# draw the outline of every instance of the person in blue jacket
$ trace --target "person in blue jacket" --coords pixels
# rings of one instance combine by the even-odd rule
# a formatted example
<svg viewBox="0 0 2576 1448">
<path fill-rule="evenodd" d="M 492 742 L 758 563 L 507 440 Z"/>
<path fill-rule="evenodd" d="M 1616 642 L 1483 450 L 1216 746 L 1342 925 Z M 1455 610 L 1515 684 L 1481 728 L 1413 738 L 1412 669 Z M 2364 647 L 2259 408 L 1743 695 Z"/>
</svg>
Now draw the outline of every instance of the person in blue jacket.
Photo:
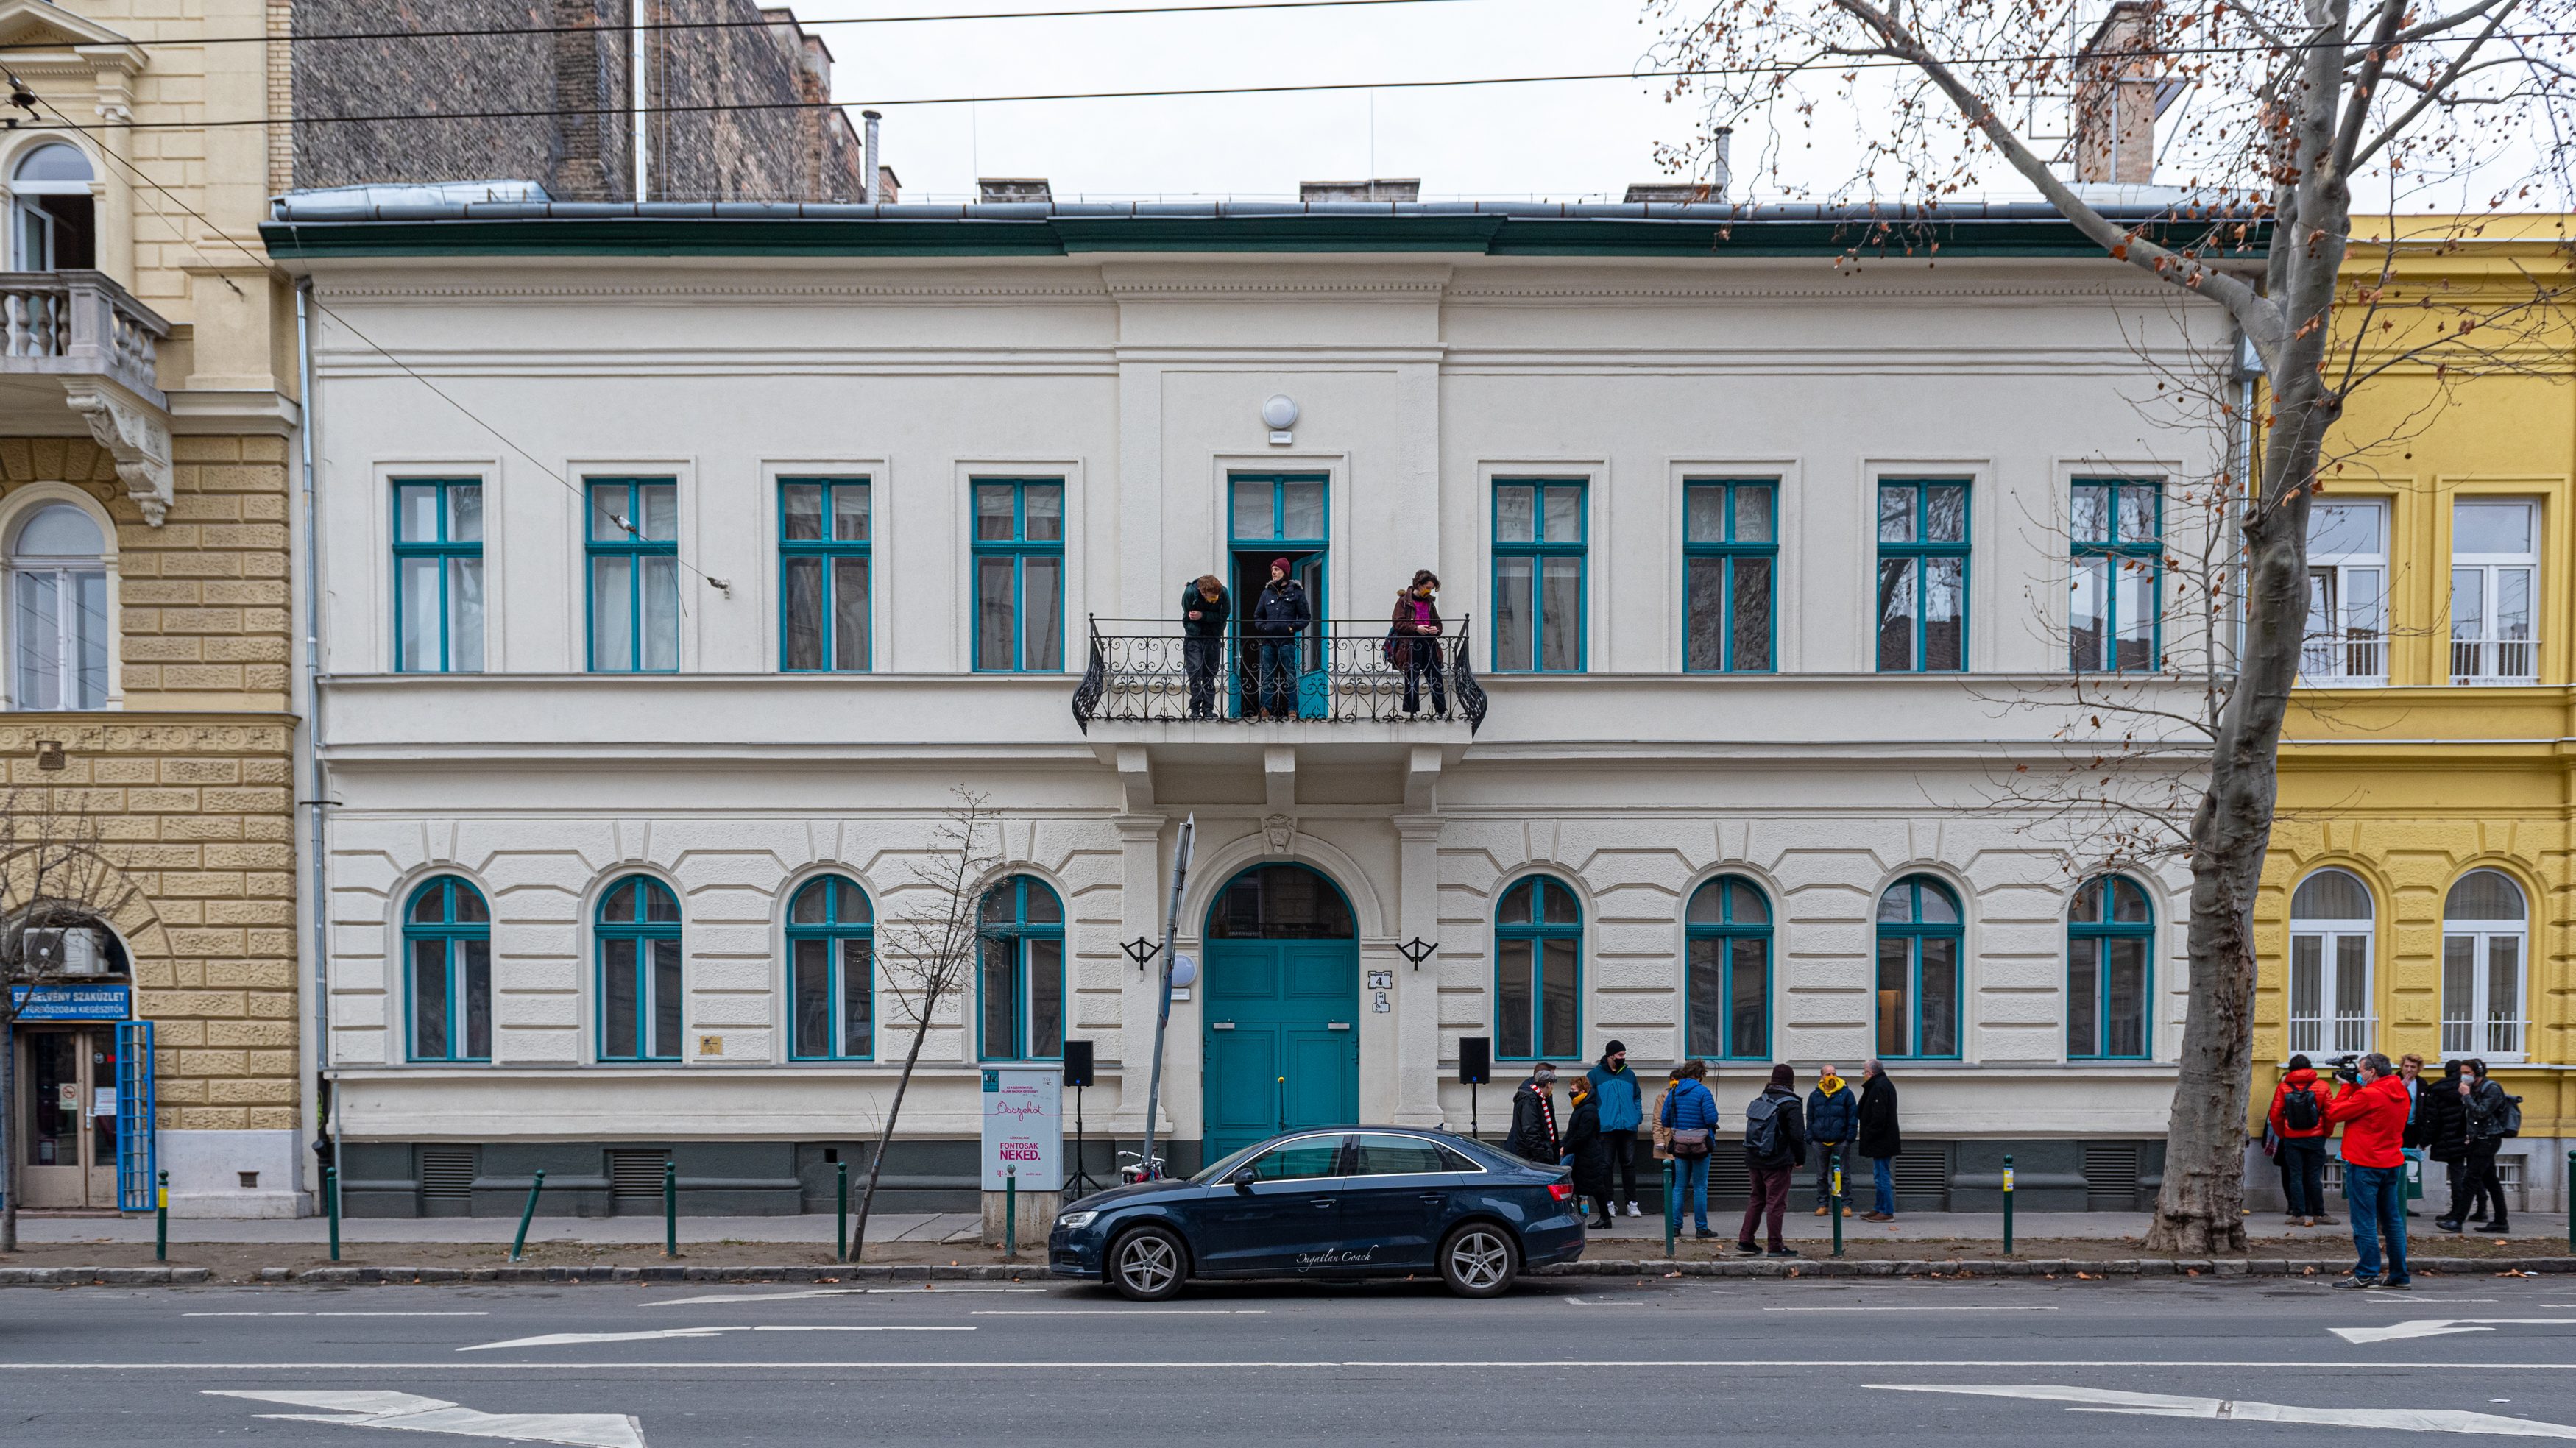
<svg viewBox="0 0 2576 1448">
<path fill-rule="evenodd" d="M 1598 1105 L 1600 1138 L 1608 1156 L 1604 1174 L 1605 1198 L 1614 1198 L 1623 1193 L 1628 1217 L 1640 1217 L 1633 1151 L 1636 1131 L 1643 1123 L 1642 1088 L 1634 1072 L 1627 1067 L 1625 1045 L 1617 1040 L 1609 1041 L 1599 1062 L 1585 1076 Z M 1616 1209 L 1605 1199 L 1604 1215 L 1612 1214 Z"/>
<path fill-rule="evenodd" d="M 1817 1085 L 1809 1094 L 1806 1106 L 1806 1126 L 1811 1145 L 1815 1148 L 1816 1184 L 1815 1216 L 1827 1216 L 1832 1195 L 1832 1174 L 1837 1152 L 1847 1153 L 1857 1128 L 1859 1098 L 1831 1063 L 1821 1067 Z M 1847 1196 L 1841 1211 L 1845 1217 L 1853 1214 Z M 1851 1167 L 1847 1161 L 1842 1163 L 1846 1171 Z"/>
<path fill-rule="evenodd" d="M 1714 1237 L 1707 1220 L 1707 1187 L 1711 1140 L 1720 1120 L 1714 1097 L 1704 1083 L 1706 1064 L 1694 1059 L 1683 1064 L 1680 1081 L 1667 1093 L 1659 1123 L 1674 1132 L 1669 1150 L 1676 1166 L 1675 1192 L 1666 1205 L 1667 1222 L 1677 1231 L 1682 1200 L 1688 1197 L 1695 1219 L 1695 1238 L 1706 1240 Z"/>
</svg>

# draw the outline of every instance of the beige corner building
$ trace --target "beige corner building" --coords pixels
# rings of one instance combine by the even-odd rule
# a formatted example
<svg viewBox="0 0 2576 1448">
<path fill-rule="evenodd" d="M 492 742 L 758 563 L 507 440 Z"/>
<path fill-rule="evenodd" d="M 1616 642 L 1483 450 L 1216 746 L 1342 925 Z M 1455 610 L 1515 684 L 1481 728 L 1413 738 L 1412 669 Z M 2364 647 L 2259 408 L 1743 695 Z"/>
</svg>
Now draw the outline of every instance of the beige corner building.
<svg viewBox="0 0 2576 1448">
<path fill-rule="evenodd" d="M 293 296 L 264 263 L 254 231 L 272 184 L 271 51 L 286 8 L 245 0 L 162 7 L 133 0 L 0 0 L 0 44 L 37 103 L 0 137 L 0 193 L 8 212 L 0 285 L 0 748 L 19 812 L 87 813 L 120 877 L 86 939 L 68 952 L 78 983 L 23 1011 L 16 1032 L 17 1101 L 6 1139 L 28 1209 L 145 1207 L 154 1171 L 168 1171 L 174 1215 L 291 1215 L 310 1208 L 297 939 L 295 665 L 289 577 L 297 410 Z"/>
</svg>

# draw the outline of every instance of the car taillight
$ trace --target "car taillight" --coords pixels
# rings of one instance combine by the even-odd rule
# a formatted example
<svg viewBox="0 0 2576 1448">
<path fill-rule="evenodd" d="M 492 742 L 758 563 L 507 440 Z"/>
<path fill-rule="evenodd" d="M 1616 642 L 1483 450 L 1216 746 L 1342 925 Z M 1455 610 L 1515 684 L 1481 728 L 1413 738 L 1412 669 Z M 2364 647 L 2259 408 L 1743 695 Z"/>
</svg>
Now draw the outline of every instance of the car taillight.
<svg viewBox="0 0 2576 1448">
<path fill-rule="evenodd" d="M 1574 1195 L 1574 1190 L 1568 1182 L 1553 1182 L 1548 1185 L 1548 1190 L 1553 1200 L 1560 1202 L 1570 1201 Z"/>
</svg>

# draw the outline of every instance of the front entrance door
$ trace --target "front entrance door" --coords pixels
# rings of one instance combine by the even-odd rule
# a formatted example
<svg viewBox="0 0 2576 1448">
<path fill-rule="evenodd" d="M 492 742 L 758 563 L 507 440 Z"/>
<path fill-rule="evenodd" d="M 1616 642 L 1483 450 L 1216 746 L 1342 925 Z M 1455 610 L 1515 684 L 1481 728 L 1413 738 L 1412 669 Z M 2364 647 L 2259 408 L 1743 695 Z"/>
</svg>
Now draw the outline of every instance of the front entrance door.
<svg viewBox="0 0 2576 1448">
<path fill-rule="evenodd" d="M 1332 882 L 1300 865 L 1254 866 L 1229 883 L 1212 906 L 1205 948 L 1205 1150 L 1210 1160 L 1284 1130 L 1353 1124 L 1358 1112 L 1358 948 L 1349 908 Z"/>
<path fill-rule="evenodd" d="M 16 1138 L 21 1142 L 25 1206 L 40 1209 L 115 1208 L 117 1204 L 117 1043 L 113 1027 L 21 1028 L 19 1075 L 22 1105 Z"/>
</svg>

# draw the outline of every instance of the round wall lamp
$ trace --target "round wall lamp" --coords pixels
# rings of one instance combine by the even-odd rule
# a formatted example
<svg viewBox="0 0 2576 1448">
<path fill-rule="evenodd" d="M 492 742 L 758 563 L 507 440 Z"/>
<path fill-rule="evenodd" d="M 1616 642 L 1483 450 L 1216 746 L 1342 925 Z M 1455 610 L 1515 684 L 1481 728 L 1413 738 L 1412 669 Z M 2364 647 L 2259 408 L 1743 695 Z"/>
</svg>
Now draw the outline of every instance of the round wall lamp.
<svg viewBox="0 0 2576 1448">
<path fill-rule="evenodd" d="M 1283 394 L 1276 394 L 1265 400 L 1260 410 L 1261 419 L 1270 430 L 1270 442 L 1274 445 L 1288 445 L 1292 440 L 1291 430 L 1301 415 L 1299 406 L 1295 400 Z"/>
</svg>

